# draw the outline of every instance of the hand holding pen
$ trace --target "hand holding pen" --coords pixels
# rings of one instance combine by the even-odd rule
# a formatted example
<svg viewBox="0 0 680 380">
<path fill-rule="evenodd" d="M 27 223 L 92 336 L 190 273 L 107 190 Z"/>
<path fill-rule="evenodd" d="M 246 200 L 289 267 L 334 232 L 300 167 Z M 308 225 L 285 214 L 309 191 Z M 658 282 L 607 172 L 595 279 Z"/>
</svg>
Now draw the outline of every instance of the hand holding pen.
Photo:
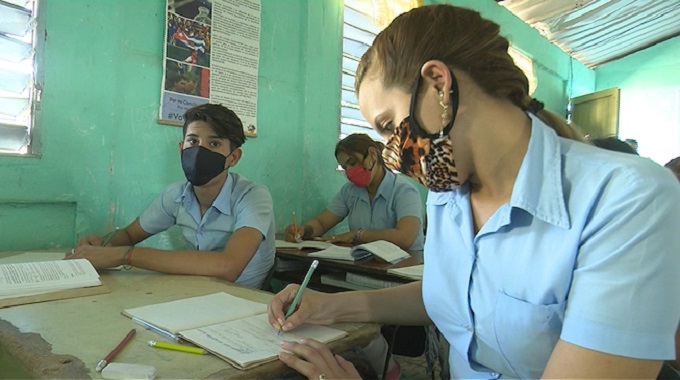
<svg viewBox="0 0 680 380">
<path fill-rule="evenodd" d="M 273 297 L 269 304 L 268 311 L 268 315 L 269 321 L 273 328 L 279 332 L 291 330 L 303 323 L 324 324 L 328 324 L 332 322 L 325 314 L 327 310 L 321 301 L 325 301 L 325 294 L 305 288 L 318 264 L 316 259 L 310 267 L 304 280 L 301 285 L 289 285 L 283 290 Z"/>
</svg>

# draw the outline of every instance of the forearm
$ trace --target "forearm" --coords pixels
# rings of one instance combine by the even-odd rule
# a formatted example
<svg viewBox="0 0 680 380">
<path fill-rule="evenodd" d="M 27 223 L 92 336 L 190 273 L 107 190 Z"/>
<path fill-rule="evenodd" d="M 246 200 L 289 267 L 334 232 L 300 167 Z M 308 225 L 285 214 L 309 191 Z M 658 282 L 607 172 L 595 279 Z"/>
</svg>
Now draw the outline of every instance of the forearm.
<svg viewBox="0 0 680 380">
<path fill-rule="evenodd" d="M 396 245 L 405 250 L 409 249 L 415 240 L 416 235 L 405 233 L 397 229 L 391 228 L 393 229 L 370 230 L 366 229 L 360 232 L 357 229 L 356 242 L 359 243 L 366 243 L 381 240 L 388 241 Z"/>
<path fill-rule="evenodd" d="M 332 294 L 333 300 L 329 305 L 335 309 L 336 322 L 366 322 L 401 325 L 428 325 L 432 323 L 427 314 L 422 299 L 422 282 L 414 282 L 400 286 L 386 289 L 367 291 L 355 291 Z"/>
<path fill-rule="evenodd" d="M 302 239 L 308 239 L 319 236 L 323 235 L 326 231 L 321 223 L 316 219 L 311 219 L 302 224 L 301 228 L 303 229 L 302 234 Z"/>
<path fill-rule="evenodd" d="M 147 248 L 135 247 L 129 257 L 129 263 L 135 267 L 171 274 L 199 275 L 215 277 L 221 278 L 230 282 L 234 282 L 242 272 L 243 267 L 234 263 L 221 252 L 187 251 L 169 251 Z"/>
</svg>

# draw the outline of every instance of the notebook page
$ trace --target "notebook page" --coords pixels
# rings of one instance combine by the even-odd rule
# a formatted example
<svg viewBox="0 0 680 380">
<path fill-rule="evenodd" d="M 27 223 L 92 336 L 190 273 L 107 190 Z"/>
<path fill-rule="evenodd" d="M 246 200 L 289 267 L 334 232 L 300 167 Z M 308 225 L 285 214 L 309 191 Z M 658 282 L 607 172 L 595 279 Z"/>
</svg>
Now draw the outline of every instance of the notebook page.
<svg viewBox="0 0 680 380">
<path fill-rule="evenodd" d="M 195 328 L 263 313 L 266 313 L 267 305 L 237 297 L 224 292 L 163 303 L 155 304 L 124 310 L 123 314 L 129 317 L 136 317 L 153 325 L 175 334 L 182 330 Z"/>
</svg>

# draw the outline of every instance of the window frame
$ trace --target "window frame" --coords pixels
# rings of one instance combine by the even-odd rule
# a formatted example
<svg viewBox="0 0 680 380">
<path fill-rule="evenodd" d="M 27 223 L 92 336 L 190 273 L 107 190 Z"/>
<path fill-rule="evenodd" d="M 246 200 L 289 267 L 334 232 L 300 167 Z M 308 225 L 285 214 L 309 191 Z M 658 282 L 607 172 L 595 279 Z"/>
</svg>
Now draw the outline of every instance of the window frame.
<svg viewBox="0 0 680 380">
<path fill-rule="evenodd" d="M 32 7 L 32 17 L 33 29 L 31 41 L 33 51 L 33 55 L 32 59 L 33 63 L 29 93 L 29 116 L 27 126 L 28 141 L 25 152 L 16 152 L 4 150 L 0 150 L 0 156 L 18 157 L 27 158 L 40 158 L 42 155 L 42 121 L 41 115 L 42 105 L 42 94 L 44 83 L 44 62 L 45 26 L 43 12 L 43 8 L 41 0 L 29 0 Z"/>
</svg>

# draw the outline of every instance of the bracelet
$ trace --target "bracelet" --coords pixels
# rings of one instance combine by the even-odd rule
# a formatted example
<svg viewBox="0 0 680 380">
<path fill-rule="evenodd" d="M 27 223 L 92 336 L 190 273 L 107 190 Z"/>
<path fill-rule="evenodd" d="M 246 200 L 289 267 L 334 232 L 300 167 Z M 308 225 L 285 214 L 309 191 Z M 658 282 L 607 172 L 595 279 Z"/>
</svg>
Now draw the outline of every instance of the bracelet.
<svg viewBox="0 0 680 380">
<path fill-rule="evenodd" d="M 122 258 L 122 263 L 123 269 L 128 270 L 132 269 L 132 265 L 131 260 L 133 250 L 134 250 L 135 246 L 133 245 L 128 248 L 124 254 Z"/>
<path fill-rule="evenodd" d="M 354 244 L 357 245 L 362 243 L 362 236 L 365 231 L 366 231 L 365 228 L 361 228 L 356 232 L 354 240 Z"/>
</svg>

